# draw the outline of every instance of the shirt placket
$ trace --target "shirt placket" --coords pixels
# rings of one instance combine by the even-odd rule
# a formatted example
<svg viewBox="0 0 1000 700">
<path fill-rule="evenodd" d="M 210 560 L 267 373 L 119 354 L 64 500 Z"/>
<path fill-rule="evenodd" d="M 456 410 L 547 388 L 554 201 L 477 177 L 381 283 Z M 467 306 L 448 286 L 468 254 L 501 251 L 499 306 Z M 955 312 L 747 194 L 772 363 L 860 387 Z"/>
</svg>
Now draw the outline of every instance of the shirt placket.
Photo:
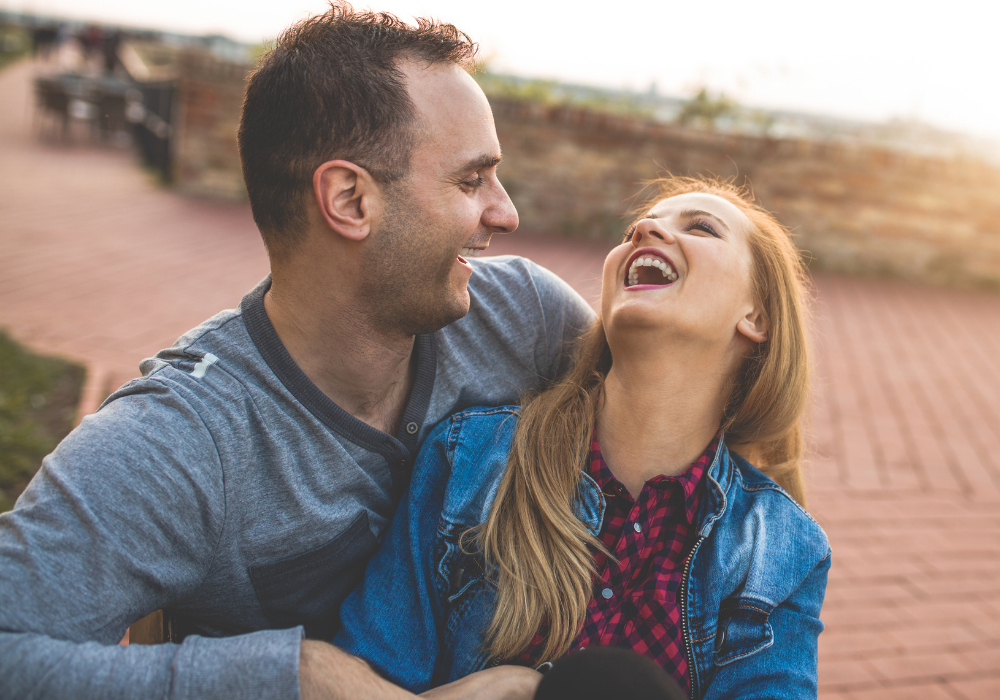
<svg viewBox="0 0 1000 700">
<path fill-rule="evenodd" d="M 607 568 L 609 574 L 605 588 L 602 593 L 609 604 L 604 627 L 601 631 L 599 639 L 601 645 L 614 646 L 622 639 L 625 622 L 625 598 L 633 584 L 633 579 L 640 568 L 641 556 L 645 545 L 646 529 L 643 525 L 648 511 L 649 495 L 649 488 L 645 486 L 639 497 L 632 503 L 616 543 L 614 554 L 619 562 L 618 566 L 611 563 Z"/>
</svg>

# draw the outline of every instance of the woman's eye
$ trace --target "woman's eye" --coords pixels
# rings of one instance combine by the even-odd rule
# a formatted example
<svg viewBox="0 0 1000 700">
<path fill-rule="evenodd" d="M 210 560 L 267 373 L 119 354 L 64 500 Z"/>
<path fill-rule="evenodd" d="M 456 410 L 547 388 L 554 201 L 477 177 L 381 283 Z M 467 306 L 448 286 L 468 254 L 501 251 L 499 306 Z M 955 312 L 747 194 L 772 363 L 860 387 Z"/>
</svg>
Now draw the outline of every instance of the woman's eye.
<svg viewBox="0 0 1000 700">
<path fill-rule="evenodd" d="M 702 221 L 694 221 L 688 228 L 688 230 L 700 230 L 713 236 L 718 238 L 719 236 L 715 230 L 708 222 Z"/>
<path fill-rule="evenodd" d="M 636 224 L 632 224 L 626 231 L 623 238 L 623 242 L 630 242 L 636 230 L 637 226 Z"/>
</svg>

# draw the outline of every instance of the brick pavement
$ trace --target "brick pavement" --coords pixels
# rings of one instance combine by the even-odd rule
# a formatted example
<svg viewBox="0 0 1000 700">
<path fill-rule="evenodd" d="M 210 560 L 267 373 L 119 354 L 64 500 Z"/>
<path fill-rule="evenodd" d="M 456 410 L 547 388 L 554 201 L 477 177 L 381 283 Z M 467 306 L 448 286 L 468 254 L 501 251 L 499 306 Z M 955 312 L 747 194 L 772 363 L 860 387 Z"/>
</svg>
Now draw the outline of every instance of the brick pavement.
<svg viewBox="0 0 1000 700">
<path fill-rule="evenodd" d="M 1000 698 L 1000 359 L 1000 296 L 822 275 L 816 277 L 817 383 L 811 419 L 811 509 L 829 533 L 835 554 L 823 617 L 828 626 L 820 642 L 820 695 L 825 700 L 975 700 Z M 219 309 L 230 307 L 268 270 L 264 252 L 246 206 L 183 198 L 157 187 L 124 151 L 43 143 L 31 135 L 28 83 L 32 66 L 23 63 L 0 74 L 0 327 L 36 349 L 77 359 L 90 368 L 88 391 L 92 403 L 108 389 L 137 374 L 136 363 Z M 595 301 L 605 245 L 515 234 L 497 239 L 490 251 L 523 253 L 554 270 Z"/>
</svg>

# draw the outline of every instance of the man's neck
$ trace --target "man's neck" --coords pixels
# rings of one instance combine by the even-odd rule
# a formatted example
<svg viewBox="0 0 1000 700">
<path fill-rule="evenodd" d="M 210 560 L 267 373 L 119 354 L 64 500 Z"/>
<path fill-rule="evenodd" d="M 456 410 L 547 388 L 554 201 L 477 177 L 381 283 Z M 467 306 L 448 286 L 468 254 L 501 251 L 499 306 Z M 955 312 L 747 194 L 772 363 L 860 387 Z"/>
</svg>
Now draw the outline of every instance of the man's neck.
<svg viewBox="0 0 1000 700">
<path fill-rule="evenodd" d="M 272 275 L 272 288 L 264 296 L 265 311 L 279 338 L 293 360 L 308 378 L 332 401 L 356 418 L 392 436 L 396 433 L 408 399 L 415 375 L 413 357 L 414 337 L 401 334 L 389 334 L 373 326 L 363 313 L 349 303 L 307 290 L 317 286 L 300 284 Z"/>
<path fill-rule="evenodd" d="M 718 370 L 719 364 L 697 354 L 685 357 L 683 352 L 672 353 L 669 348 L 657 348 L 654 352 L 618 353 L 606 379 L 597 419 L 598 439 L 602 452 L 613 474 L 634 496 L 638 495 L 646 481 L 660 475 L 674 476 L 682 473 L 699 457 L 718 430 L 724 408 L 722 399 L 725 379 Z"/>
</svg>

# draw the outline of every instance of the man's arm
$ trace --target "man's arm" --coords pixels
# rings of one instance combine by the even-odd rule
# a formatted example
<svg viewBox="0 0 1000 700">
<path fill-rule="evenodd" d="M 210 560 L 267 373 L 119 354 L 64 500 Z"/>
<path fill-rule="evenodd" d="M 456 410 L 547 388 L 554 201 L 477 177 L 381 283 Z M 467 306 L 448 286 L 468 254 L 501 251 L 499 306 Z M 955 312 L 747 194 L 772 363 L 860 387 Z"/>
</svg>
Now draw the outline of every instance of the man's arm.
<svg viewBox="0 0 1000 700">
<path fill-rule="evenodd" d="M 378 676 L 366 662 L 326 643 L 307 640 L 302 643 L 299 675 L 302 700 L 354 700 L 359 697 L 371 700 L 412 700 L 415 696 Z M 437 700 L 531 700 L 542 676 L 530 668 L 514 666 L 501 666 L 476 673 L 454 682 L 425 692 L 420 697 Z"/>
<path fill-rule="evenodd" d="M 139 389 L 112 402 L 87 419 L 48 458 L 12 512 L 0 516 L 0 697 L 105 698 L 161 697 L 182 698 L 289 698 L 297 693 L 301 629 L 270 630 L 224 639 L 190 637 L 181 644 L 117 647 L 127 625 L 153 610 L 175 603 L 196 591 L 213 562 L 225 519 L 225 493 L 219 456 L 214 441 L 197 413 L 163 382 L 144 380 Z"/>
<path fill-rule="evenodd" d="M 416 696 L 390 683 L 374 672 L 366 662 L 324 642 L 308 640 L 302 642 L 299 666 L 299 681 L 302 700 L 353 700 L 357 698 L 367 698 L 373 700 L 412 700 Z"/>
</svg>

